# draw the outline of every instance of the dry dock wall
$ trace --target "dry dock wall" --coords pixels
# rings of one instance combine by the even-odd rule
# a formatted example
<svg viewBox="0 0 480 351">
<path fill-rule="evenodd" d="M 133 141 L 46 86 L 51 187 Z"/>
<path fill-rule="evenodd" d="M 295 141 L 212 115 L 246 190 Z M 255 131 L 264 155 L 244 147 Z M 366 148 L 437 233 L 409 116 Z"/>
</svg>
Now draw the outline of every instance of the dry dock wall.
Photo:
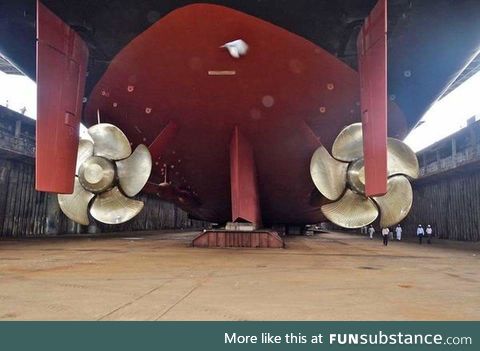
<svg viewBox="0 0 480 351">
<path fill-rule="evenodd" d="M 190 220 L 185 212 L 171 204 L 149 195 L 143 195 L 138 198 L 145 202 L 145 207 L 139 215 L 130 221 L 121 225 L 111 226 L 100 224 L 96 227 L 92 226 L 88 227 L 79 225 L 68 219 L 59 209 L 56 195 L 42 192 L 34 191 L 34 165 L 19 161 L 0 159 L 0 237 L 9 238 L 31 237 L 72 233 L 137 231 L 143 230 L 199 228 L 204 226 L 203 222 Z"/>
<path fill-rule="evenodd" d="M 102 225 L 87 227 L 76 224 L 63 215 L 58 206 L 56 195 L 34 191 L 34 169 L 35 121 L 4 107 L 0 106 L 0 237 L 29 237 L 70 233 L 82 233 L 95 231 L 112 232 L 146 230 L 192 228 L 203 228 L 207 223 L 190 220 L 185 212 L 171 204 L 149 195 L 142 195 L 145 206 L 142 212 L 129 222 L 115 226 Z M 415 236 L 416 228 L 419 223 L 424 225 L 431 224 L 435 232 L 440 238 L 456 240 L 480 241 L 480 122 L 476 122 L 463 130 L 423 151 L 419 155 L 422 177 L 413 183 L 414 193 L 413 207 L 409 215 L 402 223 L 404 230 L 404 236 Z"/>
<path fill-rule="evenodd" d="M 417 153 L 420 166 L 420 178 L 413 183 L 414 195 L 413 207 L 404 224 L 406 234 L 415 236 L 417 224 L 432 225 L 434 232 L 441 238 L 454 240 L 475 241 L 480 241 L 480 121 L 476 121 L 473 116 L 467 123 L 466 127 L 426 148 Z"/>
<path fill-rule="evenodd" d="M 141 213 L 129 222 L 119 225 L 112 226 L 100 224 L 88 227 L 79 225 L 68 219 L 59 209 L 56 195 L 42 192 L 38 192 L 34 190 L 35 178 L 35 121 L 0 105 L 0 238 L 30 237 L 71 233 L 136 231 L 143 230 L 203 228 L 206 223 L 189 219 L 186 212 L 152 195 L 142 195 L 138 198 L 146 204 Z"/>
<path fill-rule="evenodd" d="M 480 241 L 480 169 L 471 169 L 463 172 L 456 172 L 435 177 L 420 179 L 414 183 L 414 198 L 412 210 L 403 224 L 405 236 L 415 236 L 417 224 L 431 225 L 437 237 L 451 240 L 474 241 Z"/>
</svg>

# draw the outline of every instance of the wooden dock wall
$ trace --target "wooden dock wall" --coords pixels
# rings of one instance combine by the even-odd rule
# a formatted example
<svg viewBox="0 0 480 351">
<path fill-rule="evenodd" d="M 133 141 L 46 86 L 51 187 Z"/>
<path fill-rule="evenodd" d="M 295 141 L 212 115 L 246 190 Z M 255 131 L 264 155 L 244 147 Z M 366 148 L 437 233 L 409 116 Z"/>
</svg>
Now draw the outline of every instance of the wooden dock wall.
<svg viewBox="0 0 480 351">
<path fill-rule="evenodd" d="M 420 179 L 413 184 L 414 198 L 412 210 L 402 224 L 405 236 L 415 236 L 417 224 L 431 225 L 436 236 L 445 239 L 468 241 L 480 241 L 480 171 L 474 169 L 466 172 L 457 172 L 440 176 Z"/>
<path fill-rule="evenodd" d="M 160 200 L 159 198 L 152 195 L 142 195 L 137 199 L 144 201 L 145 205 L 141 213 L 129 222 L 113 226 L 100 223 L 99 226 L 102 232 L 136 231 L 146 230 L 169 229 L 180 229 L 195 228 L 199 229 L 207 226 L 207 222 L 198 221 L 189 219 L 187 213 L 179 208 L 170 203 Z"/>
<path fill-rule="evenodd" d="M 48 194 L 34 191 L 34 174 L 33 165 L 24 163 L 0 159 L 0 232 L 2 237 L 20 237 L 42 235 L 45 233 L 46 226 L 45 225 L 47 214 Z"/>
<path fill-rule="evenodd" d="M 203 222 L 190 220 L 185 212 L 171 204 L 150 195 L 141 195 L 140 199 L 145 202 L 145 207 L 139 215 L 130 221 L 121 225 L 111 226 L 99 224 L 98 228 L 79 225 L 68 219 L 59 209 L 56 195 L 34 191 L 34 164 L 22 161 L 5 159 L 0 157 L 0 237 L 9 238 L 31 237 L 69 233 L 85 233 L 95 231 L 110 232 L 167 229 L 202 228 L 207 224 Z"/>
<path fill-rule="evenodd" d="M 207 223 L 190 220 L 185 212 L 171 204 L 149 195 L 139 197 L 146 203 L 144 209 L 137 217 L 126 223 L 114 226 L 99 224 L 97 228 L 81 226 L 68 219 L 59 209 L 56 195 L 34 191 L 34 164 L 21 161 L 0 158 L 0 237 L 30 237 L 68 233 L 86 233 L 90 231 L 112 232 L 169 229 L 203 228 Z M 416 228 L 419 223 L 425 226 L 430 223 L 438 237 L 445 239 L 476 241 L 480 241 L 480 171 L 472 170 L 448 175 L 424 178 L 414 182 L 414 202 L 411 212 L 403 222 L 404 236 L 415 236 Z"/>
</svg>

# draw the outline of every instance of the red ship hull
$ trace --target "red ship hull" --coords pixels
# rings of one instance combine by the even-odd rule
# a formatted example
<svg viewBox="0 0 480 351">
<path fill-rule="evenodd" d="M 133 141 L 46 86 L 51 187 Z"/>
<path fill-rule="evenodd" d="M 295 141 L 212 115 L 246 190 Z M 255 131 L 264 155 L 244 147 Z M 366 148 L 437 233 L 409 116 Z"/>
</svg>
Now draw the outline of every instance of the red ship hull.
<svg viewBox="0 0 480 351">
<path fill-rule="evenodd" d="M 323 200 L 318 194 L 309 174 L 310 157 L 321 143 L 329 149 L 339 131 L 346 125 L 360 121 L 359 74 L 323 49 L 300 37 L 274 25 L 226 7 L 200 4 L 184 7 L 171 12 L 129 43 L 115 58 L 90 95 L 85 111 L 86 123 L 91 126 L 97 122 L 96 111 L 100 111 L 103 122 L 115 124 L 124 131 L 133 144 L 159 145 L 159 139 L 167 126 L 175 126 L 162 147 L 151 148 L 154 164 L 151 183 L 144 189 L 165 198 L 164 191 L 155 185 L 163 181 L 166 166 L 168 179 L 174 189 L 167 198 L 197 217 L 214 222 L 232 221 L 232 200 L 245 202 L 245 211 L 257 215 L 264 224 L 283 223 L 299 224 L 320 222 L 323 218 L 319 208 Z M 242 183 L 232 187 L 232 140 L 236 127 L 246 147 L 252 152 L 251 162 L 240 163 L 240 167 L 247 167 L 245 179 L 255 179 L 248 185 Z M 220 45 L 240 38 L 249 45 L 248 53 L 236 60 Z M 389 128 L 396 131 L 405 129 L 405 120 L 397 107 L 389 106 Z"/>
</svg>

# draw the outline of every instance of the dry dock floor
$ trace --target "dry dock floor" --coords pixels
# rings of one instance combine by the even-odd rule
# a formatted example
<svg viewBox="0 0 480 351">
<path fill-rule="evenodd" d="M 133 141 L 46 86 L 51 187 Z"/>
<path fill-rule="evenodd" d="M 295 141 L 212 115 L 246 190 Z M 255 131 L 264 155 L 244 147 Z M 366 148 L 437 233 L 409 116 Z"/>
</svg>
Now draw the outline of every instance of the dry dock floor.
<svg viewBox="0 0 480 351">
<path fill-rule="evenodd" d="M 0 320 L 365 320 L 480 320 L 480 243 L 456 243 L 437 240 L 433 245 L 419 245 L 414 242 L 393 242 L 385 248 L 379 239 L 371 240 L 361 236 L 337 233 L 324 233 L 309 237 L 287 237 L 287 249 L 200 249 L 187 246 L 195 233 L 156 233 L 136 232 L 127 237 L 113 237 L 42 239 L 15 241 L 0 241 Z"/>
</svg>

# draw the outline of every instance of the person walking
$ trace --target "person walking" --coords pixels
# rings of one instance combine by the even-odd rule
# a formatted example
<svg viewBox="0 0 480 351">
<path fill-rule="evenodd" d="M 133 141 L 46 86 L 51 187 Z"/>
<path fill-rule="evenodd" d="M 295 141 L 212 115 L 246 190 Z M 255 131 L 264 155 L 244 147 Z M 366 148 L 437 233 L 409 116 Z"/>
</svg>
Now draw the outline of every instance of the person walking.
<svg viewBox="0 0 480 351">
<path fill-rule="evenodd" d="M 427 225 L 426 231 L 427 239 L 427 243 L 430 244 L 431 244 L 431 239 L 433 235 L 432 236 L 433 232 L 433 231 L 430 225 Z"/>
<path fill-rule="evenodd" d="M 397 241 L 401 241 L 402 233 L 402 228 L 399 223 L 395 229 L 396 235 L 396 237 Z"/>
<path fill-rule="evenodd" d="M 370 225 L 369 229 L 368 227 L 368 231 L 370 239 L 373 239 L 373 234 L 375 233 L 375 229 L 374 229 L 373 225 Z"/>
<path fill-rule="evenodd" d="M 424 229 L 420 223 L 417 228 L 417 236 L 419 240 L 419 244 L 422 244 L 422 240 L 425 234 Z"/>
<path fill-rule="evenodd" d="M 390 231 L 388 227 L 382 229 L 383 243 L 386 247 L 388 244 L 388 240 Z"/>
</svg>

